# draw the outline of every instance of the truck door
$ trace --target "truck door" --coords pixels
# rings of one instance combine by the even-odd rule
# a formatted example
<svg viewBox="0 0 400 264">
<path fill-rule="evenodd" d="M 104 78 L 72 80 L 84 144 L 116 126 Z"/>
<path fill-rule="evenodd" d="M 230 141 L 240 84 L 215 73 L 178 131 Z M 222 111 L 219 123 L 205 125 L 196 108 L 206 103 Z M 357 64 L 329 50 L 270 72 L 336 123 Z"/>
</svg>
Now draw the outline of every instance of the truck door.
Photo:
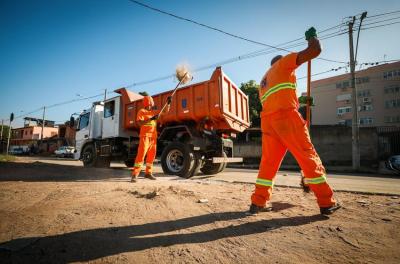
<svg viewBox="0 0 400 264">
<path fill-rule="evenodd" d="M 85 142 L 85 141 L 89 139 L 89 129 L 90 111 L 86 113 L 81 115 L 79 118 L 76 135 L 75 137 L 76 143 L 76 150 L 77 150 L 76 154 L 74 158 L 78 159 L 82 150 L 82 147 Z"/>
<path fill-rule="evenodd" d="M 119 116 L 117 112 L 116 113 L 116 109 L 118 109 L 116 100 L 114 99 L 115 100 L 106 101 L 104 105 L 104 111 L 102 129 L 102 137 L 104 138 L 117 137 L 118 135 Z"/>
</svg>

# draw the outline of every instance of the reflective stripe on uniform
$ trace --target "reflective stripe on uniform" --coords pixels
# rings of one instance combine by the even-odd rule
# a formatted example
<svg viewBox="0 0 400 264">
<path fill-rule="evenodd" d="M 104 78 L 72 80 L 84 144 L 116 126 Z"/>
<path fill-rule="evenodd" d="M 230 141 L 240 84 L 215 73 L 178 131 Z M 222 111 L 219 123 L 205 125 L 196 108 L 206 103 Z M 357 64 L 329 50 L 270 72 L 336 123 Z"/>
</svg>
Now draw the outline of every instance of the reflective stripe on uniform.
<svg viewBox="0 0 400 264">
<path fill-rule="evenodd" d="M 325 183 L 326 181 L 326 176 L 324 175 L 321 176 L 316 178 L 304 178 L 305 185 L 306 184 L 318 184 Z"/>
<path fill-rule="evenodd" d="M 297 84 L 288 82 L 286 83 L 281 83 L 274 86 L 268 89 L 261 97 L 261 103 L 265 103 L 263 102 L 271 95 L 281 90 L 286 89 L 291 89 L 295 90 L 296 89 L 296 85 Z"/>
<path fill-rule="evenodd" d="M 134 167 L 141 167 L 142 165 L 142 163 L 136 163 L 135 162 Z"/>
<path fill-rule="evenodd" d="M 144 124 L 142 125 L 144 126 L 149 126 L 153 127 L 156 126 L 156 121 L 152 120 Z"/>
<path fill-rule="evenodd" d="M 256 181 L 256 184 L 259 185 L 270 187 L 273 187 L 274 184 L 272 180 L 262 179 L 258 178 Z"/>
<path fill-rule="evenodd" d="M 152 167 L 154 165 L 151 163 L 146 163 L 147 168 L 148 167 Z"/>
</svg>

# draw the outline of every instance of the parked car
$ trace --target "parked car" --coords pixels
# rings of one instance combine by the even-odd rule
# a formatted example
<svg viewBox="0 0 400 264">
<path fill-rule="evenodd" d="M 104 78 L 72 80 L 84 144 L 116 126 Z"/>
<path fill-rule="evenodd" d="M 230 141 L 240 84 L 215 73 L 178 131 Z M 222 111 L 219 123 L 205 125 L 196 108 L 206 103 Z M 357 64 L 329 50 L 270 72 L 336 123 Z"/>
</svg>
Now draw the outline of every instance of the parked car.
<svg viewBox="0 0 400 264">
<path fill-rule="evenodd" d="M 74 156 L 75 148 L 70 146 L 62 146 L 55 150 L 54 153 L 57 157 L 70 157 L 72 158 Z"/>
<path fill-rule="evenodd" d="M 400 155 L 396 155 L 389 157 L 389 158 L 386 162 L 386 164 L 387 168 L 394 171 L 398 174 L 400 174 Z"/>
<path fill-rule="evenodd" d="M 23 155 L 25 153 L 23 148 L 21 147 L 10 147 L 9 152 L 9 154 L 14 155 Z"/>
</svg>

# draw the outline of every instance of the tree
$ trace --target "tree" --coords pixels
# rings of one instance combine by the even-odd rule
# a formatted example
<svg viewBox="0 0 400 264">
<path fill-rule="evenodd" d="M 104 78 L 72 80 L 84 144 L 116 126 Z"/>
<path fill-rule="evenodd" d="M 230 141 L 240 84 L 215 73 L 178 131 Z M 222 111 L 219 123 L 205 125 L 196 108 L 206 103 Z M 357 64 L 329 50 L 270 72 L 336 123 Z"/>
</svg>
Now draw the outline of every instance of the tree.
<svg viewBox="0 0 400 264">
<path fill-rule="evenodd" d="M 4 140 L 8 138 L 9 132 L 9 126 L 7 125 L 3 125 L 3 133 L 1 138 Z M 0 123 L 0 134 L 1 132 L 1 121 Z"/>
<path fill-rule="evenodd" d="M 253 127 L 259 127 L 260 125 L 260 112 L 262 111 L 262 107 L 261 103 L 259 99 L 259 84 L 257 84 L 255 80 L 251 80 L 246 83 L 241 83 L 240 89 L 249 97 L 249 110 L 251 125 Z"/>
</svg>

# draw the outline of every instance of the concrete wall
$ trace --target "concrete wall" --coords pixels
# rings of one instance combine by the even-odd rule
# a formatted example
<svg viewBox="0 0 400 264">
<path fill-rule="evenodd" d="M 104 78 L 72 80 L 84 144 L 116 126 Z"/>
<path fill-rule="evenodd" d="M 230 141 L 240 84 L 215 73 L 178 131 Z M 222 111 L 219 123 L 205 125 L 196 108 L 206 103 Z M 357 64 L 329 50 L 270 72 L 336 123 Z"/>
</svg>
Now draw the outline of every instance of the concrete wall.
<svg viewBox="0 0 400 264">
<path fill-rule="evenodd" d="M 351 127 L 339 126 L 313 126 L 311 129 L 311 133 L 312 141 L 324 164 L 331 166 L 351 166 L 352 162 L 352 152 Z M 378 136 L 376 128 L 360 128 L 360 140 L 361 162 L 363 166 L 374 168 L 378 166 Z M 238 157 L 243 157 L 248 162 L 259 162 L 261 155 L 261 142 L 253 142 L 235 142 L 234 147 L 234 155 Z M 297 163 L 289 152 L 285 157 L 282 165 L 297 165 Z"/>
</svg>

